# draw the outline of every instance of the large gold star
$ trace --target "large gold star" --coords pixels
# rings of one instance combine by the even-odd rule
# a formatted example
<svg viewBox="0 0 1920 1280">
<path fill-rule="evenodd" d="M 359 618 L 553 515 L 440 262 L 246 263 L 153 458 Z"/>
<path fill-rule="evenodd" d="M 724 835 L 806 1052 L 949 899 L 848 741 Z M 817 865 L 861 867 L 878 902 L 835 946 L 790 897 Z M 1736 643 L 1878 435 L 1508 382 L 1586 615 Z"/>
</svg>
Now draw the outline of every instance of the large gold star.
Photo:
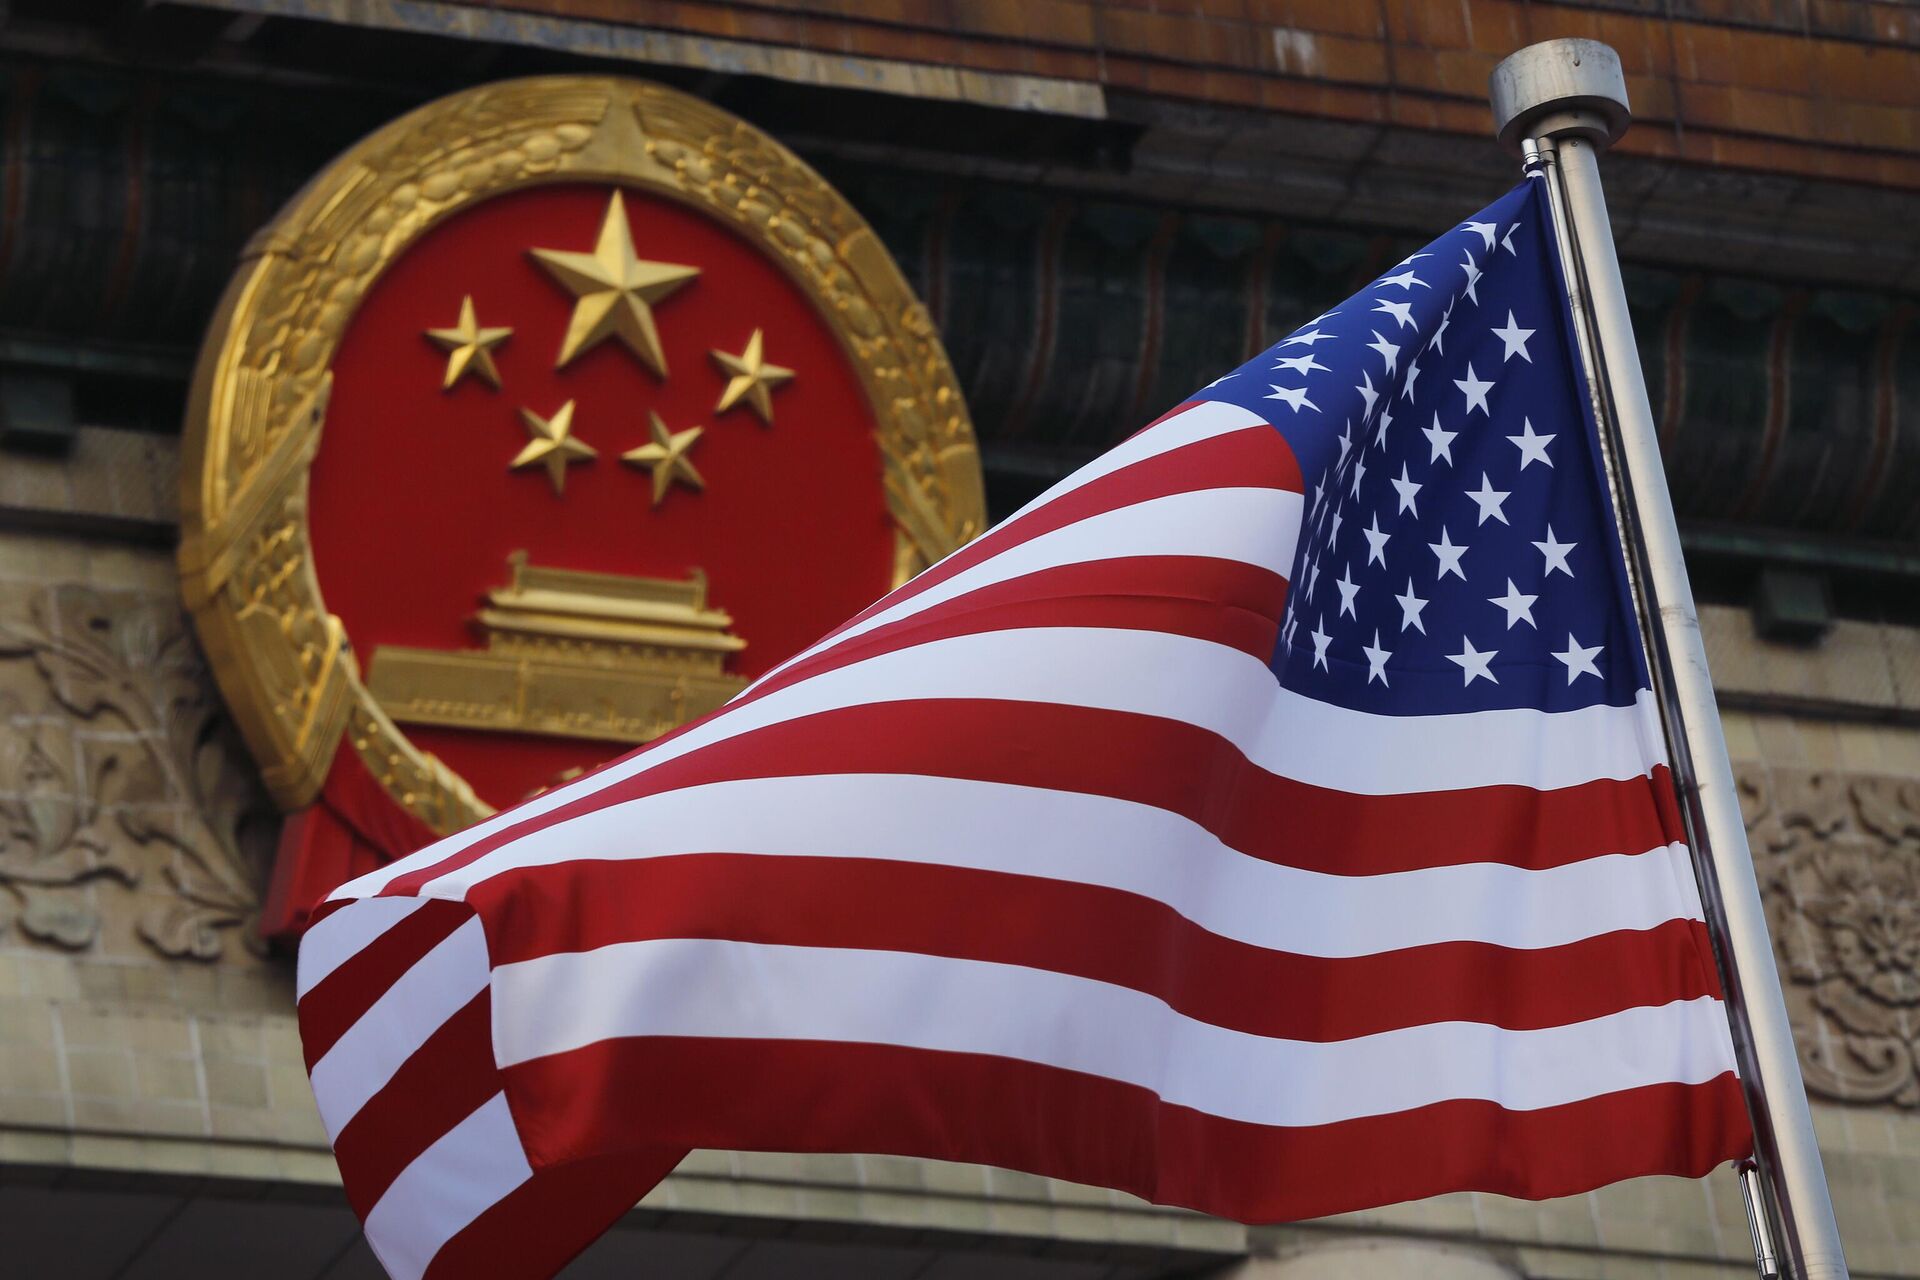
<svg viewBox="0 0 1920 1280">
<path fill-rule="evenodd" d="M 572 418 L 576 402 L 569 400 L 549 418 L 544 419 L 523 406 L 520 415 L 531 438 L 510 464 L 510 469 L 519 469 L 539 463 L 544 466 L 556 495 L 564 494 L 566 467 L 573 462 L 589 462 L 597 456 L 597 450 L 572 434 Z"/>
<path fill-rule="evenodd" d="M 661 378 L 667 377 L 667 366 L 650 305 L 664 299 L 700 274 L 697 267 L 639 259 L 636 254 L 621 195 L 616 191 L 611 197 L 593 253 L 538 249 L 529 251 L 548 273 L 577 299 L 556 364 L 557 369 L 609 337 L 616 337 Z"/>
<path fill-rule="evenodd" d="M 463 297 L 457 327 L 426 330 L 426 336 L 449 354 L 442 390 L 451 390 L 465 373 L 472 372 L 497 390 L 502 385 L 490 351 L 511 335 L 513 330 L 507 327 L 482 328 L 478 324 L 472 296 Z"/>
<path fill-rule="evenodd" d="M 703 433 L 703 428 L 698 426 L 670 433 L 657 413 L 649 411 L 652 443 L 622 453 L 622 460 L 632 465 L 650 467 L 653 481 L 653 505 L 658 506 L 676 480 L 696 490 L 704 490 L 704 480 L 686 455 Z"/>
<path fill-rule="evenodd" d="M 766 425 L 772 425 L 771 391 L 796 377 L 793 370 L 765 362 L 763 352 L 763 331 L 755 328 L 742 354 L 736 355 L 717 350 L 710 351 L 711 358 L 731 377 L 715 409 L 715 413 L 724 413 L 744 398 Z"/>
</svg>

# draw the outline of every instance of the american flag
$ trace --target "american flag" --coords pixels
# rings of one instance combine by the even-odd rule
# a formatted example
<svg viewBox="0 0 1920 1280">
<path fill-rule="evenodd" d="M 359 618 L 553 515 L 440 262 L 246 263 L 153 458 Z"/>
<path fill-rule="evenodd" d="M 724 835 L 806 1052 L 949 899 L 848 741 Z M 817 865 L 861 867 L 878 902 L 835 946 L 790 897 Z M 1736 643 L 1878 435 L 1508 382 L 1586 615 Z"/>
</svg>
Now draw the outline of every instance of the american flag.
<svg viewBox="0 0 1920 1280">
<path fill-rule="evenodd" d="M 337 890 L 302 943 L 297 989 L 312 1084 L 353 1204 L 392 1276 L 547 1276 L 606 1228 L 689 1148 L 884 1152 L 988 1163 L 1107 1186 L 1245 1221 L 1296 1219 L 1466 1188 L 1545 1198 L 1644 1173 L 1698 1175 L 1751 1146 L 1724 1007 L 1678 816 L 1539 183 L 1525 183 L 769 674 L 720 711 L 633 755 Z"/>
</svg>

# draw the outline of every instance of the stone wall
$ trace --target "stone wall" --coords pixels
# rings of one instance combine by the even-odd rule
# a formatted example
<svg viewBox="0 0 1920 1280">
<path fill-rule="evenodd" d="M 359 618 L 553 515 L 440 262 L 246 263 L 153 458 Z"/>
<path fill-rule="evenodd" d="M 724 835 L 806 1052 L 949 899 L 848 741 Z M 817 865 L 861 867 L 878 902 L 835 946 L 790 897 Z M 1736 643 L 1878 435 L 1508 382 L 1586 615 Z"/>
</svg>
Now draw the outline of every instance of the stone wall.
<svg viewBox="0 0 1920 1280">
<path fill-rule="evenodd" d="M 172 1150 L 172 1161 L 208 1168 L 214 1143 L 244 1142 L 305 1153 L 309 1175 L 323 1171 L 322 1145 L 291 1017 L 291 971 L 285 960 L 261 954 L 250 928 L 279 826 L 248 759 L 231 732 L 180 606 L 169 552 L 17 533 L 0 535 L 0 1160 L 148 1167 L 145 1147 Z M 256 1154 L 234 1166 L 256 1176 L 285 1176 L 299 1166 Z"/>
</svg>

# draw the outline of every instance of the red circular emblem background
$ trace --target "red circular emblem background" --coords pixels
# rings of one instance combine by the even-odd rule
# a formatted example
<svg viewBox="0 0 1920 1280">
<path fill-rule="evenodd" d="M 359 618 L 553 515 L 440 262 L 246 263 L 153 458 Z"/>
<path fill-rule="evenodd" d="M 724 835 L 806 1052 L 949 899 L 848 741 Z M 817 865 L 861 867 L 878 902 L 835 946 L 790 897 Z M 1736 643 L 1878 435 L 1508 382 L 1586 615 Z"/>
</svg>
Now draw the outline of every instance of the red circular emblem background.
<svg viewBox="0 0 1920 1280">
<path fill-rule="evenodd" d="M 642 259 L 696 266 L 701 274 L 652 307 L 670 376 L 661 380 L 615 337 L 555 368 L 576 300 L 528 253 L 535 248 L 591 253 L 614 189 L 599 183 L 526 188 L 480 202 L 429 231 L 385 270 L 351 319 L 332 364 L 334 384 L 309 488 L 313 563 L 327 607 L 342 619 L 363 668 L 381 645 L 477 650 L 483 643 L 471 620 L 488 590 L 506 585 L 511 552 L 545 567 L 680 579 L 696 566 L 708 573 L 710 606 L 728 611 L 747 648 L 728 664 L 735 675 L 757 675 L 869 603 L 891 586 L 895 542 L 869 403 L 834 331 L 775 263 L 730 230 L 698 212 L 640 190 L 622 191 L 635 253 Z M 623 754 L 632 744 L 408 725 L 407 736 L 448 763 L 494 806 L 511 804 L 566 770 Z M 772 392 L 773 425 L 765 426 L 744 401 L 721 415 L 713 411 L 729 379 L 708 353 L 741 353 L 755 329 L 763 331 L 765 358 L 796 375 Z M 572 435 L 599 451 L 593 461 L 568 465 L 561 495 L 540 465 L 508 470 L 529 437 L 520 409 L 548 418 L 573 400 Z M 501 389 L 470 374 L 442 391 L 448 356 L 425 332 L 453 327 L 470 295 L 479 325 L 514 330 L 493 352 Z M 649 410 L 672 431 L 706 428 L 687 455 L 705 479 L 704 491 L 675 484 L 655 507 L 650 473 L 619 456 L 649 442 Z"/>
</svg>

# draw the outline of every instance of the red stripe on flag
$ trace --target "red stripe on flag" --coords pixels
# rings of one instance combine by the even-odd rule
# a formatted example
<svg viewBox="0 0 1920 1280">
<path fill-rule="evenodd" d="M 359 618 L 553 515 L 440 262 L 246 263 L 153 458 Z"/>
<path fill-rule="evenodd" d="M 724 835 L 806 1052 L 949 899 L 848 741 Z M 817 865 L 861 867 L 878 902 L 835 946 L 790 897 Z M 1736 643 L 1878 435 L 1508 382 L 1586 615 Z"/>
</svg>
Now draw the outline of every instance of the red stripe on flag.
<svg viewBox="0 0 1920 1280">
<path fill-rule="evenodd" d="M 756 684 L 729 707 L 742 706 L 827 671 L 934 640 L 1026 627 L 1108 627 L 1185 635 L 1232 647 L 1268 663 L 1276 646 L 1288 585 L 1283 575 L 1241 561 L 1195 556 L 1134 556 L 1070 564 L 1034 572 L 961 595 L 841 643 Z"/>
<path fill-rule="evenodd" d="M 536 1169 L 600 1155 L 631 1132 L 686 1146 L 749 1150 L 895 1153 L 1000 1166 L 1125 1190 L 1146 1198 L 1252 1222 L 1298 1220 L 1470 1188 L 1532 1199 L 1576 1194 L 1616 1180 L 1656 1173 L 1696 1177 L 1752 1149 L 1744 1099 L 1731 1071 L 1701 1085 L 1657 1084 L 1533 1111 L 1512 1111 L 1482 1100 L 1456 1100 L 1387 1115 L 1295 1128 L 1252 1125 L 1163 1104 L 1150 1091 L 1104 1078 L 1005 1058 L 874 1045 L 749 1039 L 638 1038 L 605 1041 L 507 1069 L 508 1096 Z"/>
<path fill-rule="evenodd" d="M 458 902 L 428 902 L 385 931 L 333 970 L 298 1001 L 299 1023 L 307 1069 L 311 1069 L 387 989 L 474 913 Z"/>
<path fill-rule="evenodd" d="M 1277 636 L 1277 619 L 1288 586 L 1283 578 L 1257 566 L 1208 558 L 1171 556 L 1129 558 L 1063 566 L 1013 580 L 934 607 L 835 648 L 747 693 L 718 715 L 810 677 L 884 653 L 942 639 L 1030 627 L 1083 627 L 1140 630 L 1183 635 L 1228 646 L 1265 660 Z M 434 878 L 469 863 L 527 833 L 613 802 L 610 798 L 665 789 L 647 784 L 658 769 L 645 772 L 615 789 L 596 792 L 497 831 L 421 869 L 396 877 L 380 892 L 387 897 L 410 894 Z M 764 728 L 685 758 L 711 760 L 707 752 L 772 731 Z M 944 740 L 944 730 L 931 733 L 924 721 L 914 738 L 922 743 Z M 935 708 L 929 700 L 906 705 Z"/>
<path fill-rule="evenodd" d="M 1433 1022 L 1470 1021 L 1519 1030 L 1564 1025 L 1639 1007 L 1720 994 L 1703 924 L 1675 919 L 1648 931 L 1620 931 L 1553 948 L 1522 950 L 1466 941 L 1346 958 L 1311 957 L 1270 950 L 1208 932 L 1157 900 L 1111 888 L 972 869 L 850 858 L 785 857 L 730 853 L 613 862 L 583 861 L 523 870 L 481 884 L 468 899 L 489 923 L 489 950 L 496 965 L 633 941 L 689 937 L 758 943 L 907 952 L 1016 965 L 1085 977 L 1153 994 L 1184 1015 L 1252 1034 L 1323 1043 Z"/>
<path fill-rule="evenodd" d="M 970 568 L 1041 535 L 1103 513 L 1160 497 L 1223 487 L 1268 488 L 1298 493 L 1303 489 L 1299 467 L 1283 437 L 1275 428 L 1259 424 L 1193 443 L 1137 462 L 1091 481 L 1029 513 L 995 527 L 828 633 L 828 640 L 887 607 L 906 601 Z"/>
<path fill-rule="evenodd" d="M 686 1149 L 661 1146 L 575 1162 L 542 1171 L 488 1209 L 442 1246 L 425 1272 L 422 1280 L 473 1280 L 477 1277 L 533 1277 L 554 1275 L 625 1214 L 686 1155 Z"/>
<path fill-rule="evenodd" d="M 856 705 L 765 727 L 706 747 L 503 829 L 420 871 L 397 878 L 384 892 L 400 895 L 530 833 L 614 804 L 691 785 L 745 778 L 863 773 L 924 774 L 1115 797 L 1180 813 L 1247 855 L 1329 874 L 1362 875 L 1481 861 L 1541 870 L 1608 854 L 1644 852 L 1672 841 L 1658 798 L 1672 787 L 1664 765 L 1645 778 L 1594 781 L 1553 791 L 1503 786 L 1367 797 L 1283 779 L 1252 764 L 1231 742 L 1208 730 L 1155 716 L 1046 703 L 930 699 Z"/>
<path fill-rule="evenodd" d="M 354 1212 L 364 1219 L 395 1178 L 427 1148 L 501 1090 L 492 1047 L 490 992 L 482 991 L 436 1031 L 344 1127 L 332 1145 Z"/>
</svg>

